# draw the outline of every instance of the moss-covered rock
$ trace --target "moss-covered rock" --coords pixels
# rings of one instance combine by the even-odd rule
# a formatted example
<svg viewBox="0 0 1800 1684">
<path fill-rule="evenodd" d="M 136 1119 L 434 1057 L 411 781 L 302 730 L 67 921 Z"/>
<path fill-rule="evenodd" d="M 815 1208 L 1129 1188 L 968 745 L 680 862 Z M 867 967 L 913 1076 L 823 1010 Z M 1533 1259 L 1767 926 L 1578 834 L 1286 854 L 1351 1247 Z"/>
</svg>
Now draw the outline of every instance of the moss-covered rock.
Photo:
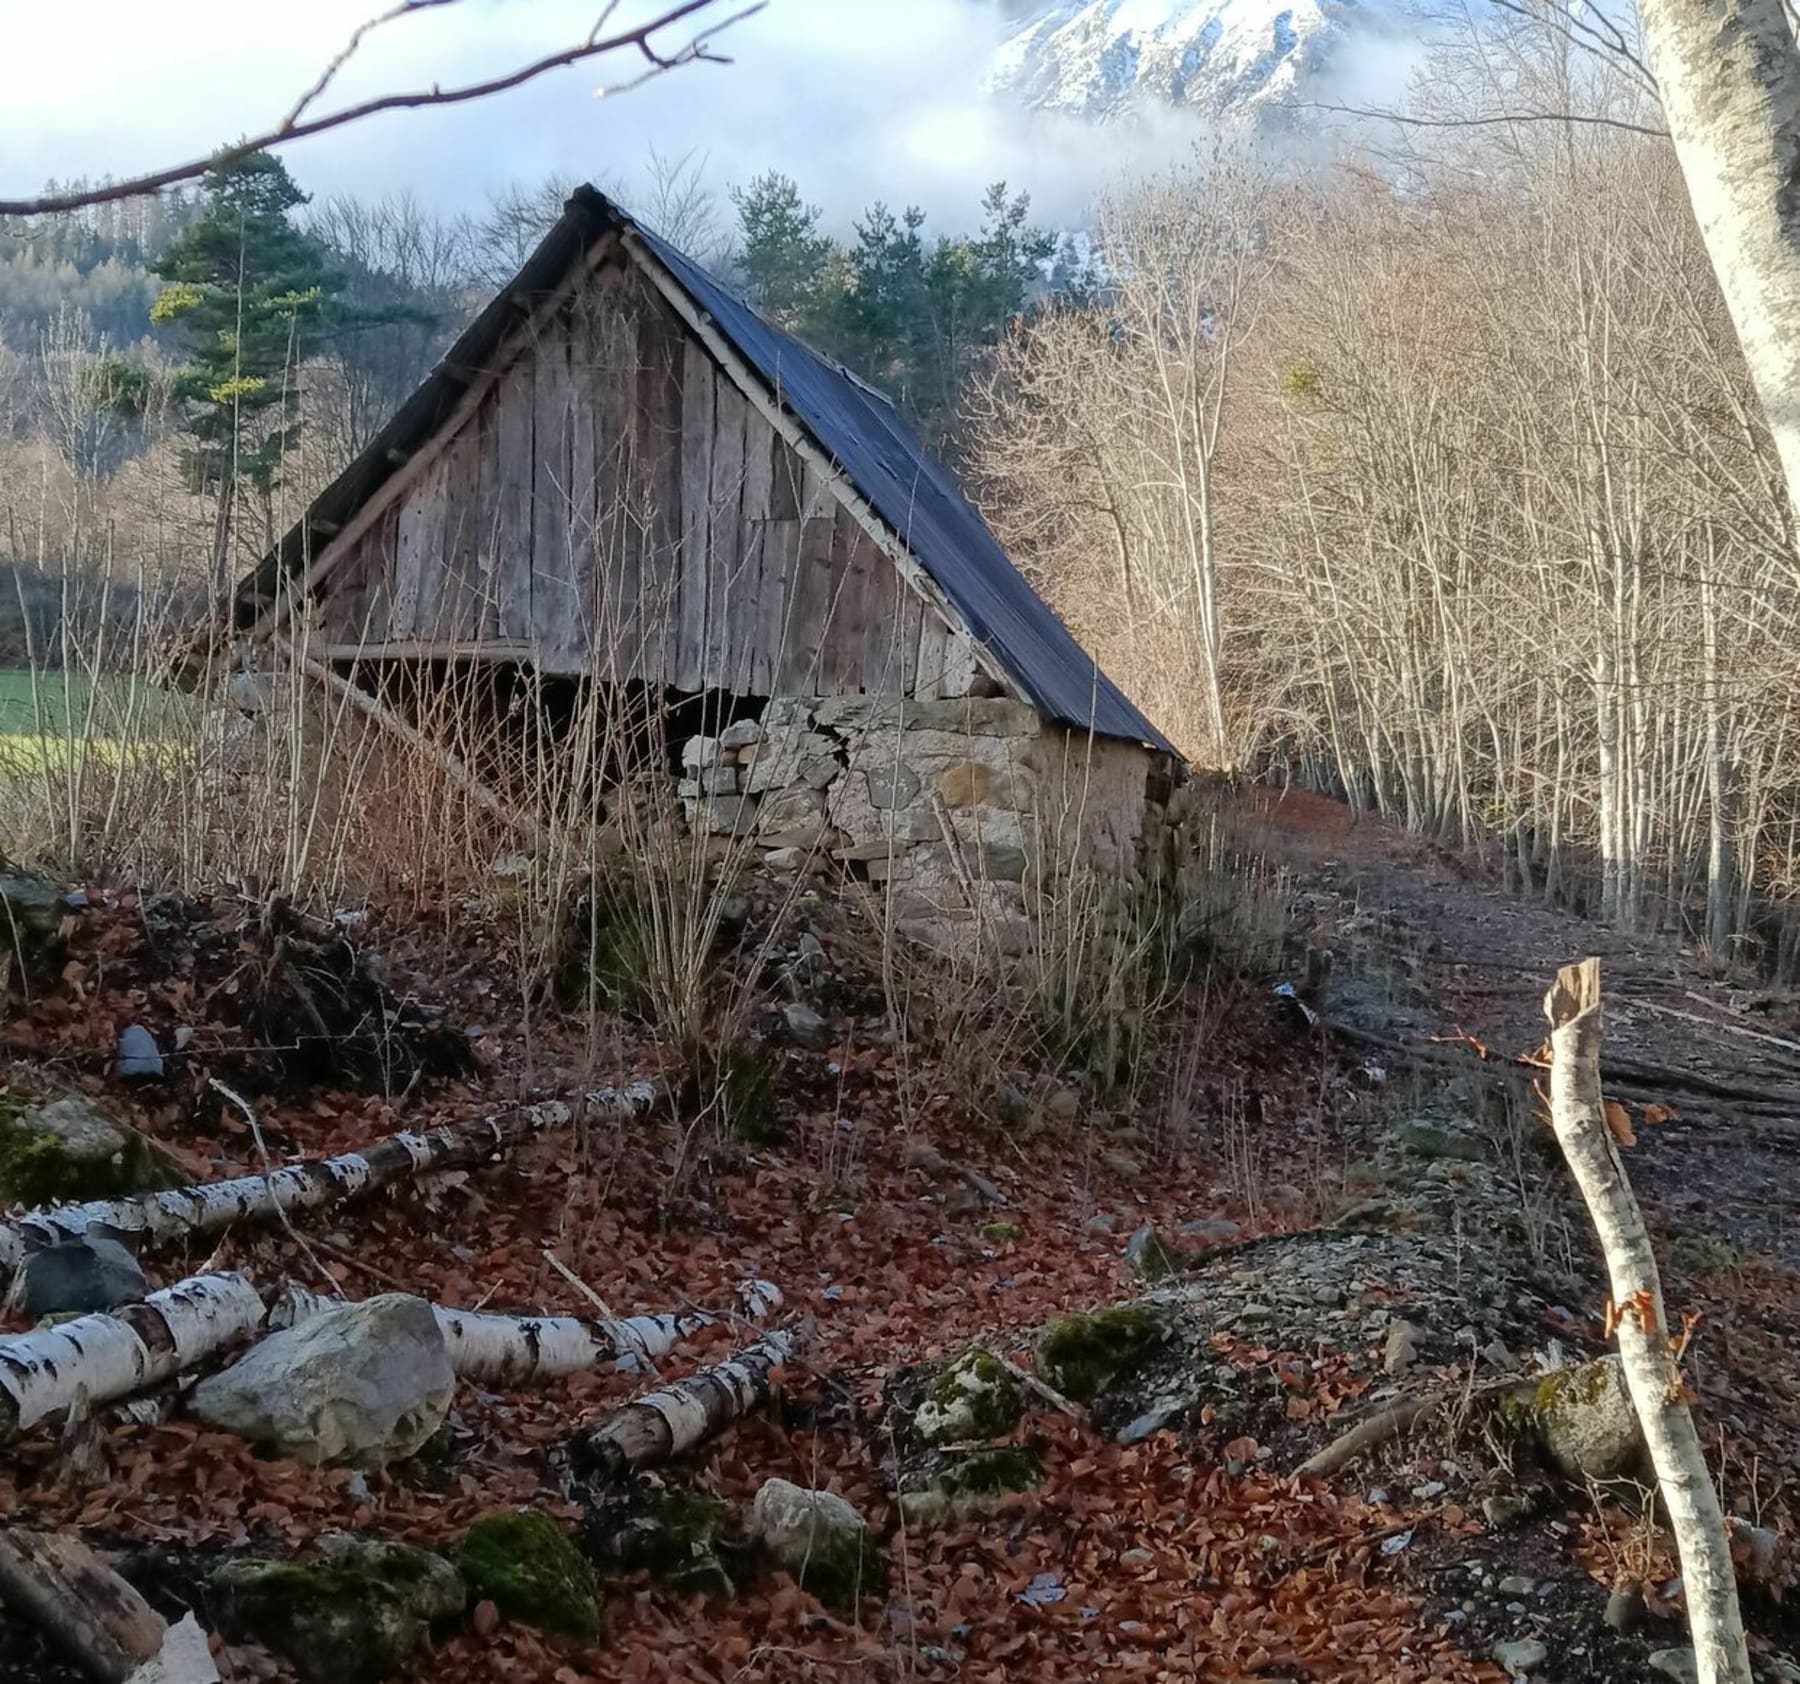
<svg viewBox="0 0 1800 1684">
<path fill-rule="evenodd" d="M 1119 1380 L 1128 1377 L 1172 1336 L 1169 1314 L 1153 1303 L 1115 1305 L 1088 1313 L 1058 1317 L 1041 1331 L 1035 1353 L 1036 1370 L 1046 1382 L 1080 1403 L 1091 1403 Z"/>
<path fill-rule="evenodd" d="M 1535 1385 L 1529 1403 L 1530 1425 L 1557 1468 L 1572 1479 L 1603 1481 L 1627 1477 L 1640 1471 L 1646 1452 L 1639 1419 L 1631 1399 L 1619 1357 L 1613 1355 L 1543 1376 Z"/>
<path fill-rule="evenodd" d="M 599 1522 L 603 1555 L 626 1571 L 645 1571 L 679 1593 L 730 1596 L 735 1589 L 720 1542 L 731 1523 L 731 1507 L 721 1499 L 696 1490 L 654 1485 L 646 1481 L 636 1485 L 609 1505 Z"/>
<path fill-rule="evenodd" d="M 1036 1488 L 1044 1477 L 1043 1459 L 1034 1445 L 1006 1444 L 978 1449 L 941 1464 L 923 1485 L 901 1492 L 899 1502 L 909 1524 L 929 1529 L 941 1527 L 993 1509 L 1004 1496 Z"/>
<path fill-rule="evenodd" d="M 1127 1263 L 1142 1280 L 1153 1283 L 1181 1273 L 1185 1266 L 1184 1261 L 1162 1237 L 1153 1224 L 1145 1223 L 1136 1230 L 1127 1245 L 1125 1255 Z"/>
<path fill-rule="evenodd" d="M 1005 1220 L 995 1220 L 982 1225 L 979 1231 L 981 1238 L 991 1243 L 1000 1244 L 1015 1242 L 1023 1237 L 1023 1229 L 1019 1224 Z"/>
<path fill-rule="evenodd" d="M 222 1632 L 231 1640 L 258 1642 L 290 1662 L 306 1684 L 377 1684 L 404 1667 L 431 1624 L 461 1615 L 466 1598 L 462 1578 L 448 1561 L 421 1549 L 369 1540 L 337 1538 L 321 1540 L 328 1556 L 320 1561 L 233 1560 L 220 1568 L 211 1581 L 213 1611 Z"/>
<path fill-rule="evenodd" d="M 1433 1161 L 1487 1162 L 1491 1155 L 1487 1144 L 1476 1135 L 1421 1121 L 1398 1124 L 1389 1131 L 1389 1137 L 1395 1146 L 1407 1155 Z"/>
<path fill-rule="evenodd" d="M 915 1430 L 929 1443 L 937 1444 L 999 1437 L 1011 1431 L 1022 1414 L 1018 1388 L 1010 1372 L 990 1353 L 976 1346 L 946 1365 L 914 1416 Z"/>
<path fill-rule="evenodd" d="M 35 1106 L 0 1090 L 0 1200 L 35 1206 L 113 1197 L 175 1185 L 179 1179 L 149 1141 L 133 1129 L 113 1119 L 83 1096 L 71 1095 Z"/>
<path fill-rule="evenodd" d="M 852 1610 L 861 1596 L 885 1594 L 889 1578 L 888 1558 L 853 1505 L 833 1492 L 806 1489 L 781 1479 L 770 1479 L 759 1490 L 751 1508 L 750 1533 L 774 1564 L 827 1605 Z"/>
<path fill-rule="evenodd" d="M 1033 1489 L 1042 1482 L 1044 1475 L 1043 1457 L 1033 1445 L 1016 1443 L 976 1449 L 945 1467 L 934 1482 L 954 1496 L 995 1496 Z"/>
<path fill-rule="evenodd" d="M 594 1571 L 574 1543 L 548 1516 L 534 1509 L 492 1512 L 472 1524 L 461 1542 L 458 1559 L 472 1598 L 491 1600 L 506 1617 L 558 1636 L 584 1642 L 596 1640 L 600 1629 L 599 1605 Z"/>
<path fill-rule="evenodd" d="M 1703 1277 L 1731 1273 L 1742 1268 L 1745 1261 L 1743 1253 L 1727 1241 L 1711 1235 L 1683 1235 L 1674 1240 L 1669 1249 L 1668 1257 L 1671 1270 L 1688 1276 Z"/>
</svg>

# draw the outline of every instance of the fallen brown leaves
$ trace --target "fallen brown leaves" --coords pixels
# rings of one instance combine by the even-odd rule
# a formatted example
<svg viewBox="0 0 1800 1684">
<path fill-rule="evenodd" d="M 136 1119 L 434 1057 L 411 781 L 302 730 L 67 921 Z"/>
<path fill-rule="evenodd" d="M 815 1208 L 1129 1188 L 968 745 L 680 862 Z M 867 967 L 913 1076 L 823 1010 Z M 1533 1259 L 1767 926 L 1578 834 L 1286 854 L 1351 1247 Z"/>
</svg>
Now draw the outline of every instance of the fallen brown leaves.
<svg viewBox="0 0 1800 1684">
<path fill-rule="evenodd" d="M 1044 1487 L 942 1533 L 902 1528 L 889 1502 L 875 1405 L 889 1372 L 997 1329 L 1023 1335 L 1056 1312 L 1118 1299 L 1134 1288 L 1119 1254 L 1131 1225 L 1246 1213 L 1214 1182 L 1201 1155 L 1165 1156 L 1153 1174 L 1127 1178 L 1102 1162 L 1104 1135 L 984 1136 L 963 1097 L 946 1089 L 903 1107 L 892 1053 L 865 1044 L 831 1071 L 796 1065 L 784 1087 L 793 1132 L 782 1148 L 719 1148 L 697 1166 L 676 1126 L 641 1123 L 534 1142 L 499 1166 L 452 1175 L 320 1218 L 331 1273 L 358 1294 L 372 1271 L 452 1306 L 581 1313 L 586 1306 L 546 1250 L 622 1314 L 725 1301 L 744 1275 L 773 1278 L 818 1335 L 788 1376 L 791 1426 L 755 1418 L 710 1450 L 695 1474 L 707 1487 L 742 1503 L 771 1475 L 841 1491 L 892 1537 L 894 1592 L 850 1621 L 779 1577 L 752 1584 L 730 1603 L 687 1603 L 634 1579 L 610 1587 L 604 1645 L 574 1655 L 486 1611 L 418 1671 L 448 1684 L 877 1679 L 1224 1680 L 1304 1676 L 1376 1684 L 1497 1678 L 1428 1624 L 1397 1586 L 1382 1544 L 1409 1526 L 1455 1535 L 1469 1524 L 1460 1510 L 1382 1508 L 1257 1471 L 1253 1441 L 1209 1460 L 1168 1432 L 1124 1448 L 1051 1411 L 1032 1417 L 1048 1470 Z M 97 1542 L 302 1549 L 330 1528 L 444 1544 L 486 1509 L 530 1502 L 575 1522 L 554 1451 L 587 1419 L 648 1377 L 593 1372 L 536 1393 L 459 1395 L 446 1458 L 367 1477 L 273 1460 L 189 1422 L 105 1426 L 100 1478 L 70 1483 L 49 1434 L 24 1443 L 0 1470 L 0 1513 L 77 1528 Z M 436 1092 L 430 1104 L 316 1090 L 267 1103 L 263 1126 L 279 1152 L 325 1154 L 417 1122 L 479 1114 L 528 1085 L 580 1085 L 585 1025 L 537 1023 L 532 1037 L 488 1017 L 494 1069 L 484 1082 Z M 143 987 L 120 921 L 102 921 L 77 979 L 10 1032 L 16 1054 L 56 1050 L 98 1086 L 110 1037 L 127 1013 L 202 1000 L 219 979 L 190 975 Z M 1223 1359 L 1276 1374 L 1293 1424 L 1328 1416 L 1367 1386 L 1342 1355 L 1222 1341 Z M 255 1168 L 253 1144 L 179 1082 L 139 1100 L 138 1120 L 216 1175 Z M 1219 1083 L 1255 1082 L 1268 1115 L 1301 1113 L 1306 1075 L 1258 1065 L 1259 1018 L 1251 1010 L 1221 1045 Z M 958 1178 L 907 1167 L 906 1144 L 925 1138 L 999 1187 L 1005 1207 L 952 1216 L 945 1201 Z M 303 1262 L 280 1230 L 228 1236 L 225 1261 L 269 1277 Z M 740 1335 L 720 1328 L 664 1367 L 665 1378 L 721 1355 Z M 1306 1178 L 1272 1127 L 1265 1145 L 1269 1177 Z M 654 1046 L 621 1048 L 622 1074 L 654 1067 Z M 997 1213 L 1018 1233 L 993 1244 L 979 1230 Z M 152 1259 L 172 1279 L 196 1259 Z M 1097 1209 L 1118 1219 L 1111 1233 L 1088 1226 Z"/>
</svg>

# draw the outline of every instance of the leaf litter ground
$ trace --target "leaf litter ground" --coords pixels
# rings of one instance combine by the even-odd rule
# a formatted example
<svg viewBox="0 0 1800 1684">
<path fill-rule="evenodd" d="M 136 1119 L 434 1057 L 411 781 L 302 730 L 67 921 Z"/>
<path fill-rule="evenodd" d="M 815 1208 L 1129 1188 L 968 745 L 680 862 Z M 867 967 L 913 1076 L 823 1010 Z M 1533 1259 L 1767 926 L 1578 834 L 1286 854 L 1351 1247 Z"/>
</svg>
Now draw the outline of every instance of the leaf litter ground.
<svg viewBox="0 0 1800 1684">
<path fill-rule="evenodd" d="M 584 1315 L 592 1310 L 547 1253 L 622 1313 L 725 1304 L 746 1275 L 773 1278 L 817 1330 L 773 1414 L 750 1419 L 685 1471 L 739 1506 L 771 1475 L 842 1492 L 891 1538 L 894 1589 L 850 1617 L 767 1574 L 716 1603 L 673 1596 L 641 1577 L 608 1580 L 606 1640 L 577 1654 L 511 1624 L 464 1632 L 418 1663 L 419 1677 L 575 1681 L 895 1678 L 1493 1680 L 1484 1610 L 1471 1619 L 1457 1574 L 1537 1553 L 1536 1571 L 1589 1632 L 1633 1542 L 1612 1535 L 1623 1523 L 1564 1491 L 1525 1537 L 1496 1538 L 1454 1488 L 1354 1471 L 1328 1487 L 1283 1476 L 1369 1386 L 1379 1364 L 1366 1342 L 1221 1335 L 1218 1359 L 1264 1381 L 1281 1406 L 1253 1422 L 1265 1442 L 1181 1429 L 1123 1446 L 1046 1407 L 1022 1428 L 1044 1457 L 1044 1484 L 941 1531 L 903 1526 L 892 1499 L 883 1397 L 896 1374 L 989 1335 L 1022 1358 L 1043 1321 L 1133 1294 L 1123 1241 L 1143 1221 L 1170 1235 L 1200 1218 L 1257 1232 L 1313 1228 L 1344 1204 L 1370 1103 L 1313 1040 L 1299 1040 L 1258 988 L 1235 995 L 1217 1013 L 1192 1106 L 1200 1125 L 1182 1145 L 1120 1117 L 995 1129 L 912 1056 L 904 1078 L 877 1014 L 850 1021 L 832 1052 L 782 1051 L 783 1143 L 696 1149 L 692 1123 L 672 1116 L 537 1140 L 504 1162 L 311 1218 L 305 1255 L 277 1229 L 228 1235 L 218 1262 L 319 1287 L 319 1267 L 351 1297 L 401 1287 L 456 1306 Z M 266 1140 L 280 1158 L 349 1149 L 397 1128 L 487 1114 L 523 1096 L 655 1072 L 657 1049 L 611 1026 L 596 1076 L 590 1025 L 570 1019 L 508 1020 L 500 941 L 474 932 L 452 949 L 420 924 L 358 935 L 414 1000 L 409 1022 L 381 1020 L 387 1037 L 418 1036 L 418 1052 L 353 1069 L 342 1087 L 263 1051 L 269 1019 L 235 1009 L 236 994 L 269 973 L 267 935 L 232 908 L 143 906 L 122 896 L 82 919 L 63 975 L 5 1027 L 15 1087 L 83 1086 L 107 1097 L 204 1177 L 261 1168 L 249 1131 L 203 1085 L 209 1070 L 252 1068 Z M 526 1393 L 460 1391 L 450 1430 L 432 1456 L 368 1477 L 260 1457 L 239 1440 L 178 1419 L 147 1428 L 104 1417 L 78 1451 L 44 1433 L 13 1448 L 0 1472 L 0 1513 L 24 1523 L 70 1526 L 181 1581 L 180 1563 L 236 1550 L 293 1554 L 332 1528 L 441 1544 L 490 1508 L 529 1503 L 579 1523 L 561 1448 L 581 1424 L 648 1378 L 597 1371 Z M 1694 1283 L 1731 1349 L 1704 1376 L 1739 1454 L 1762 1458 L 1772 1514 L 1785 1518 L 1786 1458 L 1768 1440 L 1794 1421 L 1792 1277 L 1775 1267 L 1707 1272 Z M 105 1072 L 119 1027 L 195 1028 L 165 1083 L 122 1096 Z M 1641 1646 L 1541 1673 L 1542 1677 L 1642 1676 Z M 661 1364 L 665 1379 L 723 1355 L 744 1333 L 724 1327 Z M 467 1068 L 444 1051 L 444 1023 L 480 1025 Z M 198 1251 L 149 1259 L 158 1285 L 208 1262 Z M 970 1201 L 961 1171 L 975 1171 L 1005 1202 Z M 227 1655 L 241 1676 L 260 1676 L 261 1657 Z M 48 1657 L 12 1677 L 60 1677 Z M 1666 1557 L 1630 1569 L 1666 1583 Z"/>
</svg>

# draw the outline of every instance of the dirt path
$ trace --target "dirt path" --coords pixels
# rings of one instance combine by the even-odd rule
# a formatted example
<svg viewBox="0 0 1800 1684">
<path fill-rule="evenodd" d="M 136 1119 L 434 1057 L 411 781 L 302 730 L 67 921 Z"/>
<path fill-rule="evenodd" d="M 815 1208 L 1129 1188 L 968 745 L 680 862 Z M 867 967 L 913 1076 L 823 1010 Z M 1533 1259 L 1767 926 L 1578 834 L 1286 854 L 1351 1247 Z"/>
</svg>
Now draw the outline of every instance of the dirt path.
<svg viewBox="0 0 1800 1684">
<path fill-rule="evenodd" d="M 1502 1059 L 1531 1054 L 1544 1038 L 1541 999 L 1558 966 L 1591 953 L 1602 957 L 1605 977 L 1608 1091 L 1632 1110 L 1639 1142 L 1629 1161 L 1637 1189 L 1673 1235 L 1727 1240 L 1734 1249 L 1800 1267 L 1800 1000 L 1718 981 L 1693 951 L 1666 934 L 1626 935 L 1483 882 L 1418 837 L 1315 795 L 1257 790 L 1241 829 L 1245 842 L 1291 868 L 1326 974 L 1314 1003 L 1330 1017 L 1434 1057 L 1473 1051 L 1453 1044 L 1464 1033 Z M 1674 1115 L 1649 1126 L 1660 1106 Z"/>
</svg>

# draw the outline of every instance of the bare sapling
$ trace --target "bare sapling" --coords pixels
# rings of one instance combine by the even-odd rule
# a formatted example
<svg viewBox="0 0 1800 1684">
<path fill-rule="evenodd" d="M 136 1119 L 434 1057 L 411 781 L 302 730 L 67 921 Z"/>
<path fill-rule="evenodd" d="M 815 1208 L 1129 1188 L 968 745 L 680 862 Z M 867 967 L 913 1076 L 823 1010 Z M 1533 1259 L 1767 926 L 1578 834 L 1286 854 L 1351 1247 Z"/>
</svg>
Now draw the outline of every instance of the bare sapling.
<svg viewBox="0 0 1800 1684">
<path fill-rule="evenodd" d="M 1679 1554 L 1700 1684 L 1753 1684 L 1726 1525 L 1694 1423 L 1679 1362 L 1680 1341 L 1671 1336 L 1655 1253 L 1605 1115 L 1600 1076 L 1601 1008 L 1600 960 L 1592 958 L 1562 968 L 1544 1003 L 1552 1040 L 1551 1121 L 1594 1223 L 1610 1278 L 1612 1312 L 1628 1389 L 1641 1423 Z"/>
</svg>

